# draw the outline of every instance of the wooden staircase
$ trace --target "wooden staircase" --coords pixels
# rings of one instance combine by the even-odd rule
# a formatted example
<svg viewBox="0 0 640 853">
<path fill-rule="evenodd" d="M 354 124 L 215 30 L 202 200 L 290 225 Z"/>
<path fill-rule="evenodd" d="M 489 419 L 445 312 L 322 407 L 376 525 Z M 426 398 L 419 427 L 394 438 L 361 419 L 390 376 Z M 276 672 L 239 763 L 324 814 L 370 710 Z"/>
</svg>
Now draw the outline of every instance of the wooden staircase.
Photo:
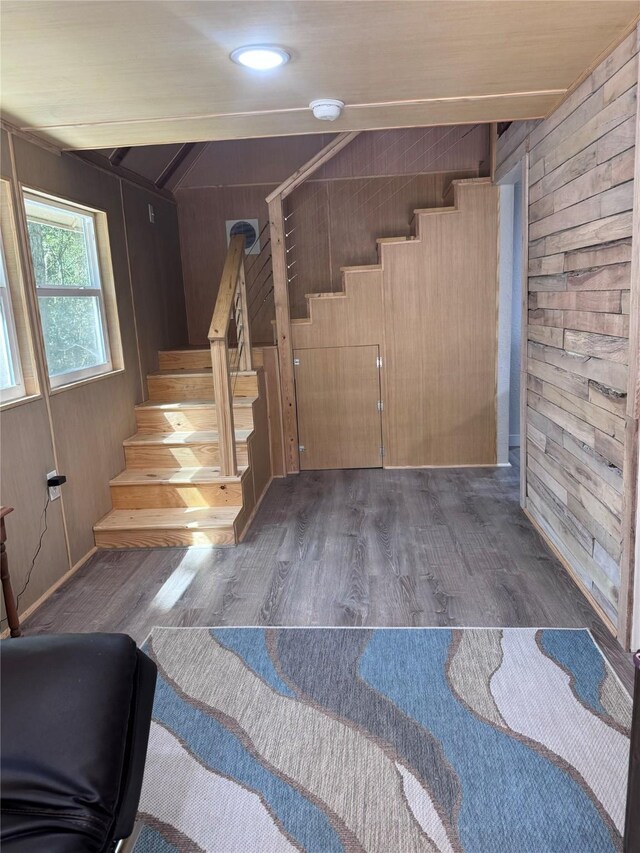
<svg viewBox="0 0 640 853">
<path fill-rule="evenodd" d="M 159 371 L 148 377 L 149 399 L 135 408 L 138 432 L 123 442 L 126 468 L 110 482 L 113 509 L 93 527 L 96 546 L 108 548 L 139 548 L 202 545 L 233 545 L 239 541 L 271 479 L 265 387 L 263 367 L 231 375 L 238 475 L 225 477 L 220 470 L 218 416 L 213 390 L 210 352 L 209 348 L 167 351 L 159 354 Z M 261 362 L 261 351 L 253 350 L 254 364 Z"/>
</svg>

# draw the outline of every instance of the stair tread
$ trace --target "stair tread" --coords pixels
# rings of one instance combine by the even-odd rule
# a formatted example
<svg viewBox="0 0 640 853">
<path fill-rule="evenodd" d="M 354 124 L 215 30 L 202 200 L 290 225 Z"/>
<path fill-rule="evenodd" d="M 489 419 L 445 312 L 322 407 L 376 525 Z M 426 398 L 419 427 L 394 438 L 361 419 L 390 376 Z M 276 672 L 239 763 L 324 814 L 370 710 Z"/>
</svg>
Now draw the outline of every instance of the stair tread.
<svg viewBox="0 0 640 853">
<path fill-rule="evenodd" d="M 183 355 L 184 354 L 203 354 L 205 353 L 210 354 L 210 346 L 188 346 L 190 347 L 171 348 L 158 351 L 161 354 L 171 354 L 175 353 Z M 229 347 L 229 352 L 237 352 L 237 347 Z M 256 346 L 252 345 L 252 349 L 259 349 L 260 345 Z M 270 347 L 270 344 L 266 345 Z"/>
<path fill-rule="evenodd" d="M 243 473 L 247 470 L 247 466 L 238 466 L 239 474 L 235 476 L 225 476 L 221 474 L 219 467 L 169 468 L 137 469 L 126 469 L 111 480 L 109 485 L 144 485 L 157 484 L 164 485 L 211 484 L 240 482 Z"/>
<path fill-rule="evenodd" d="M 181 354 L 195 354 L 210 353 L 210 347 L 206 346 L 195 346 L 191 347 L 189 346 L 187 347 L 181 347 L 165 349 L 159 351 L 160 354 L 176 353 Z"/>
<path fill-rule="evenodd" d="M 206 528 L 229 528 L 241 511 L 240 507 L 190 507 L 151 509 L 122 509 L 112 510 L 94 526 L 94 531 L 132 530 L 141 529 L 173 529 L 190 530 Z"/>
<path fill-rule="evenodd" d="M 216 431 L 178 431 L 176 432 L 153 432 L 149 433 L 139 432 L 124 440 L 123 446 L 148 445 L 182 446 L 217 443 L 220 434 Z M 236 442 L 245 442 L 251 434 L 252 430 L 246 429 L 235 429 L 235 436 Z"/>
<path fill-rule="evenodd" d="M 442 206 L 444 207 L 422 208 L 414 209 L 414 215 L 426 214 L 447 213 L 459 212 L 458 208 L 454 206 Z"/>
<path fill-rule="evenodd" d="M 149 409 L 165 411 L 177 411 L 194 408 L 209 409 L 215 409 L 216 404 L 214 400 L 208 400 L 196 399 L 194 400 L 188 400 L 172 402 L 166 402 L 149 400 L 135 406 L 136 410 L 143 409 Z M 233 403 L 234 407 L 251 407 L 258 397 L 235 397 Z"/>
<path fill-rule="evenodd" d="M 413 237 L 378 237 L 375 243 L 410 243 L 412 242 L 417 238 Z"/>
<path fill-rule="evenodd" d="M 317 298 L 345 298 L 347 294 L 342 290 L 338 291 L 322 292 L 309 293 L 305 294 L 306 299 Z"/>
<path fill-rule="evenodd" d="M 213 373 L 211 368 L 190 368 L 184 369 L 159 370 L 147 374 L 147 378 L 157 378 L 155 377 L 168 378 L 172 377 L 179 378 L 183 378 L 186 376 L 209 376 Z M 253 376 L 257 375 L 257 370 L 250 370 L 246 371 L 231 371 L 231 376 Z"/>
<path fill-rule="evenodd" d="M 359 272 L 374 271 L 378 271 L 382 270 L 382 264 L 372 264 L 370 265 L 343 266 L 340 268 L 341 272 Z"/>
</svg>

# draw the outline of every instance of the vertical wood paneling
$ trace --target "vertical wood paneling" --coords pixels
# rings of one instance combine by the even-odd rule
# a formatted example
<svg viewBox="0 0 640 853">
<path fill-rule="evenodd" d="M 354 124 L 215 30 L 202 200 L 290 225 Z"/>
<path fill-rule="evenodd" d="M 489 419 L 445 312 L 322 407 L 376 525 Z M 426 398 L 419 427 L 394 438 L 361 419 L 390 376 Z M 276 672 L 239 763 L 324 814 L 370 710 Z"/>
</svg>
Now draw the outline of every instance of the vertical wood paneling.
<svg viewBox="0 0 640 853">
<path fill-rule="evenodd" d="M 637 255 L 640 242 L 637 223 L 638 174 L 636 145 L 637 135 L 638 33 L 634 31 L 552 116 L 532 128 L 510 127 L 497 150 L 508 153 L 522 145 L 529 153 L 529 241 L 527 401 L 526 508 L 560 554 L 570 570 L 626 645 L 629 638 L 628 608 L 632 578 L 632 529 L 634 522 L 638 414 L 631 401 L 636 390 L 637 342 L 629 346 L 629 323 L 637 323 L 638 288 Z"/>
<path fill-rule="evenodd" d="M 496 464 L 496 386 L 498 267 L 498 190 L 488 182 L 456 186 L 456 212 L 419 215 L 419 240 L 381 244 L 384 310 L 385 438 L 385 466 L 398 467 Z"/>
<path fill-rule="evenodd" d="M 376 241 L 377 237 L 407 235 L 414 208 L 444 206 L 442 194 L 452 179 L 477 175 L 481 163 L 488 164 L 488 132 L 486 126 L 454 126 L 363 132 L 286 199 L 288 243 L 291 284 L 289 298 L 293 318 L 306 315 L 305 293 L 341 289 L 341 266 L 376 263 Z M 209 143 L 206 150 L 176 191 L 190 342 L 203 345 L 226 250 L 225 219 L 258 218 L 260 229 L 269 220 L 265 197 L 332 138 L 324 135 Z M 273 295 L 267 269 L 258 282 L 258 294 L 252 292 L 251 257 L 246 260 L 254 343 L 272 343 Z M 265 230 L 263 244 L 269 238 Z"/>
<path fill-rule="evenodd" d="M 8 519 L 8 550 L 15 592 L 22 588 L 44 526 L 42 515 L 46 494 L 46 474 L 55 467 L 68 477 L 60 500 L 48 506 L 47 528 L 28 588 L 20 602 L 20 613 L 28 608 L 94 549 L 93 525 L 111 506 L 108 481 L 123 468 L 122 441 L 135 430 L 134 405 L 142 399 L 139 358 L 146 367 L 153 351 L 186 343 L 186 319 L 182 297 L 181 271 L 175 207 L 161 197 L 138 189 L 122 192 L 120 180 L 72 156 L 58 155 L 14 136 L 15 166 L 10 161 L 6 133 L 2 134 L 2 175 L 14 182 L 106 212 L 124 370 L 53 393 L 0 412 L 1 500 L 17 509 Z M 146 207 L 150 201 L 156 209 L 156 229 L 150 226 Z M 39 340 L 35 310 L 29 313 L 33 340 Z M 25 288 L 32 294 L 29 265 L 25 262 Z M 23 254 L 26 260 L 26 242 L 21 234 Z M 143 354 L 137 347 L 142 340 Z"/>
</svg>

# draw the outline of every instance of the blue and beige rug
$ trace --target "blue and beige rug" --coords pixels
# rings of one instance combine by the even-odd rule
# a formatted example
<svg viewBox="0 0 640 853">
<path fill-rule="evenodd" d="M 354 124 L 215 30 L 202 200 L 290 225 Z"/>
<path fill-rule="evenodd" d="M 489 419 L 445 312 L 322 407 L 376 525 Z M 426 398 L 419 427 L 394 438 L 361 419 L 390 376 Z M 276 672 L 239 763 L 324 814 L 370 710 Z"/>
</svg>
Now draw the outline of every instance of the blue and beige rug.
<svg viewBox="0 0 640 853">
<path fill-rule="evenodd" d="M 622 849 L 631 701 L 586 631 L 537 629 L 154 629 L 146 647 L 160 669 L 141 805 L 142 829 L 134 853 L 208 852 L 213 853 L 363 853 L 458 853 L 597 853 Z"/>
</svg>

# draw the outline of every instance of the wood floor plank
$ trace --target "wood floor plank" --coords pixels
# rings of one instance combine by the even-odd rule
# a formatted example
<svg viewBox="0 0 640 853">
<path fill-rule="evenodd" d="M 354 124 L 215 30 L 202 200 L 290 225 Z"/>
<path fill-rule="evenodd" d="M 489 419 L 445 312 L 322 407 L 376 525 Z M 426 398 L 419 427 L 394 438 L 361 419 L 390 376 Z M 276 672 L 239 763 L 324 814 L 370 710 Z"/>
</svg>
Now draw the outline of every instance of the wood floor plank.
<svg viewBox="0 0 640 853">
<path fill-rule="evenodd" d="M 244 542 L 232 549 L 184 548 L 98 552 L 24 624 L 25 635 L 50 632 L 123 631 L 141 643 L 154 625 L 180 626 L 253 625 L 388 626 L 517 626 L 590 628 L 629 688 L 633 675 L 632 664 L 520 510 L 517 452 L 509 469 L 371 470 L 309 472 L 273 482 Z"/>
</svg>

